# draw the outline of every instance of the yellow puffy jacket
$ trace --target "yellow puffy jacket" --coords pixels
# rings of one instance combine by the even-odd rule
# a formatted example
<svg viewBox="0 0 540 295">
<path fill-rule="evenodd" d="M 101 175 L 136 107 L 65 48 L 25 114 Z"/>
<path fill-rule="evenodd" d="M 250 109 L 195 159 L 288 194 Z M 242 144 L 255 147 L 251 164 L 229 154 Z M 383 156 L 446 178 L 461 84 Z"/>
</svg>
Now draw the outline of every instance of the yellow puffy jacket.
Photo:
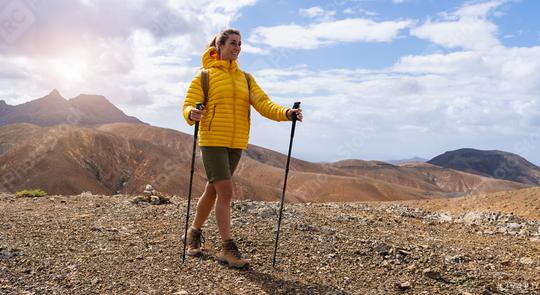
<svg viewBox="0 0 540 295">
<path fill-rule="evenodd" d="M 251 101 L 249 98 L 248 85 L 245 75 L 238 67 L 238 61 L 220 60 L 219 55 L 214 47 L 209 47 L 202 56 L 202 66 L 209 71 L 209 80 L 208 99 L 205 106 L 206 112 L 200 123 L 199 134 L 199 146 L 216 146 L 233 148 L 246 149 L 248 144 L 250 125 L 250 103 L 262 116 L 278 121 L 288 121 L 286 114 L 288 109 L 272 102 L 251 76 L 250 82 L 251 86 Z M 190 126 L 195 123 L 189 117 L 190 111 L 195 107 L 196 103 L 205 101 L 199 73 L 192 81 L 189 87 L 183 107 L 183 116 Z"/>
</svg>

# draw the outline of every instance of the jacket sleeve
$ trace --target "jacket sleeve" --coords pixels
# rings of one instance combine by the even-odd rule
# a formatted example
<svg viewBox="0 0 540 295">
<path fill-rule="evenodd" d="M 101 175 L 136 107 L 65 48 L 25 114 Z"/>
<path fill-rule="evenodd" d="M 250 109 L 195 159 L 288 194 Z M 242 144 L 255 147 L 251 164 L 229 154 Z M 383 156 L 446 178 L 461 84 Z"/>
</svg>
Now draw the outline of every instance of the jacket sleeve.
<svg viewBox="0 0 540 295">
<path fill-rule="evenodd" d="M 270 119 L 277 121 L 287 121 L 288 119 L 286 115 L 288 108 L 282 106 L 275 103 L 271 101 L 264 91 L 259 87 L 252 75 L 250 75 L 251 81 L 251 92 L 250 90 L 251 95 L 250 104 L 263 116 Z"/>
<path fill-rule="evenodd" d="M 204 101 L 204 95 L 200 79 L 201 74 L 199 72 L 192 81 L 187 92 L 185 100 L 183 106 L 183 114 L 184 118 L 189 125 L 192 125 L 196 122 L 188 118 L 191 110 L 195 108 L 197 103 Z"/>
</svg>

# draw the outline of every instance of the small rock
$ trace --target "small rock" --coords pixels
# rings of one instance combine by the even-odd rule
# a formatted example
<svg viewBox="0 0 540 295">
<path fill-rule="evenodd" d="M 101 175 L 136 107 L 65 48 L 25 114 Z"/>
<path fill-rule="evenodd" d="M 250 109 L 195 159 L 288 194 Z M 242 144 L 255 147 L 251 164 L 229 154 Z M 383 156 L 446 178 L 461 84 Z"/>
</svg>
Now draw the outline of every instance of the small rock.
<svg viewBox="0 0 540 295">
<path fill-rule="evenodd" d="M 508 266 L 511 265 L 511 261 L 509 260 L 504 260 L 499 263 L 504 266 Z"/>
<path fill-rule="evenodd" d="M 184 290 L 180 290 L 180 291 L 173 293 L 173 295 L 186 295 L 190 294 L 188 292 Z"/>
<path fill-rule="evenodd" d="M 410 264 L 409 267 L 408 265 L 406 269 L 409 271 L 411 271 L 411 272 L 416 270 L 417 269 L 417 265 L 414 263 Z"/>
<path fill-rule="evenodd" d="M 268 207 L 264 208 L 260 208 L 262 209 L 258 210 L 258 216 L 262 218 L 270 218 L 277 215 L 277 211 L 272 208 Z"/>
<path fill-rule="evenodd" d="M 149 200 L 150 199 L 146 196 L 136 196 L 132 201 L 132 203 L 136 204 L 148 202 Z"/>
<path fill-rule="evenodd" d="M 321 233 L 331 235 L 336 233 L 336 230 L 332 228 L 324 226 L 320 229 L 320 231 Z"/>
<path fill-rule="evenodd" d="M 477 224 L 481 223 L 482 219 L 482 213 L 478 212 L 467 212 L 462 218 L 463 222 L 468 225 Z"/>
<path fill-rule="evenodd" d="M 519 233 L 520 230 L 522 226 L 520 224 L 516 223 L 510 223 L 506 226 L 508 234 L 515 234 Z"/>
<path fill-rule="evenodd" d="M 453 256 L 447 256 L 445 259 L 446 262 L 449 263 L 456 264 L 460 264 L 466 262 L 466 257 L 462 255 L 457 255 Z"/>
<path fill-rule="evenodd" d="M 399 248 L 398 253 L 404 256 L 408 256 L 412 253 L 411 252 L 404 249 L 400 249 Z"/>
<path fill-rule="evenodd" d="M 451 222 L 453 221 L 453 217 L 449 214 L 444 212 L 442 213 L 440 213 L 435 216 L 435 220 L 440 223 Z"/>
<path fill-rule="evenodd" d="M 382 256 L 386 256 L 386 255 L 390 254 L 391 248 L 390 246 L 384 243 L 378 243 L 374 248 L 374 249 L 378 254 Z"/>
<path fill-rule="evenodd" d="M 428 268 L 423 271 L 423 274 L 427 277 L 436 280 L 442 280 L 442 278 L 441 273 L 436 271 L 432 271 L 432 270 Z"/>
<path fill-rule="evenodd" d="M 80 193 L 80 195 L 78 196 L 86 198 L 91 197 L 93 196 L 92 192 L 87 191 L 85 192 Z"/>
<path fill-rule="evenodd" d="M 155 195 L 155 191 L 153 187 L 151 185 L 147 184 L 144 191 L 143 192 L 144 195 L 147 196 Z"/>
<path fill-rule="evenodd" d="M 534 260 L 532 258 L 528 257 L 522 257 L 521 259 L 520 257 L 519 263 L 526 265 L 530 265 L 534 264 Z"/>
<path fill-rule="evenodd" d="M 13 249 L 5 248 L 0 247 L 0 260 L 9 259 L 14 257 L 18 255 L 17 253 L 18 251 L 17 249 Z"/>
<path fill-rule="evenodd" d="M 397 289 L 400 291 L 405 291 L 411 288 L 412 286 L 412 284 L 408 281 L 403 282 L 397 283 Z"/>
<path fill-rule="evenodd" d="M 150 203 L 153 205 L 157 205 L 161 204 L 160 198 L 157 196 L 154 195 L 150 196 Z"/>
</svg>

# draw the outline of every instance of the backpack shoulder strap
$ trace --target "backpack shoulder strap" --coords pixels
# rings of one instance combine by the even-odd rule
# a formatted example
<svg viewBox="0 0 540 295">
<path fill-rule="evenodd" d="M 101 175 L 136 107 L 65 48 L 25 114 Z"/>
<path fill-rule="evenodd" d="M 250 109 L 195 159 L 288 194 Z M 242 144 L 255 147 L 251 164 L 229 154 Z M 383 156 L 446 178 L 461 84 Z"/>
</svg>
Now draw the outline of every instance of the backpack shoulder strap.
<svg viewBox="0 0 540 295">
<path fill-rule="evenodd" d="M 203 88 L 204 98 L 204 99 L 203 103 L 205 106 L 208 99 L 209 83 L 209 72 L 208 70 L 203 68 L 202 70 L 201 68 L 201 77 L 200 75 L 202 90 Z"/>
<path fill-rule="evenodd" d="M 251 76 L 248 72 L 244 72 L 245 77 L 247 81 L 248 87 L 248 94 L 250 102 L 250 104 L 252 99 L 251 92 Z"/>
</svg>

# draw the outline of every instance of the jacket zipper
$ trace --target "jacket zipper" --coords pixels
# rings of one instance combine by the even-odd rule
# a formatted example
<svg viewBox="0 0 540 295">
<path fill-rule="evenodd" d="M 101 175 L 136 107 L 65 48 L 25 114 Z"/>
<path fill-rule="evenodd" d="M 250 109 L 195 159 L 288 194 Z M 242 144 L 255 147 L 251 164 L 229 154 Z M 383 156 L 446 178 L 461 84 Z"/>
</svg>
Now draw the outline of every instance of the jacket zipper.
<svg viewBox="0 0 540 295">
<path fill-rule="evenodd" d="M 232 82 L 233 91 L 233 95 L 232 99 L 233 103 L 233 130 L 231 138 L 231 142 L 230 146 L 232 149 L 234 142 L 236 130 L 236 118 L 235 120 L 236 114 L 235 98 L 236 94 L 235 85 L 235 81 L 233 76 L 229 68 L 229 74 L 231 78 Z"/>
</svg>

